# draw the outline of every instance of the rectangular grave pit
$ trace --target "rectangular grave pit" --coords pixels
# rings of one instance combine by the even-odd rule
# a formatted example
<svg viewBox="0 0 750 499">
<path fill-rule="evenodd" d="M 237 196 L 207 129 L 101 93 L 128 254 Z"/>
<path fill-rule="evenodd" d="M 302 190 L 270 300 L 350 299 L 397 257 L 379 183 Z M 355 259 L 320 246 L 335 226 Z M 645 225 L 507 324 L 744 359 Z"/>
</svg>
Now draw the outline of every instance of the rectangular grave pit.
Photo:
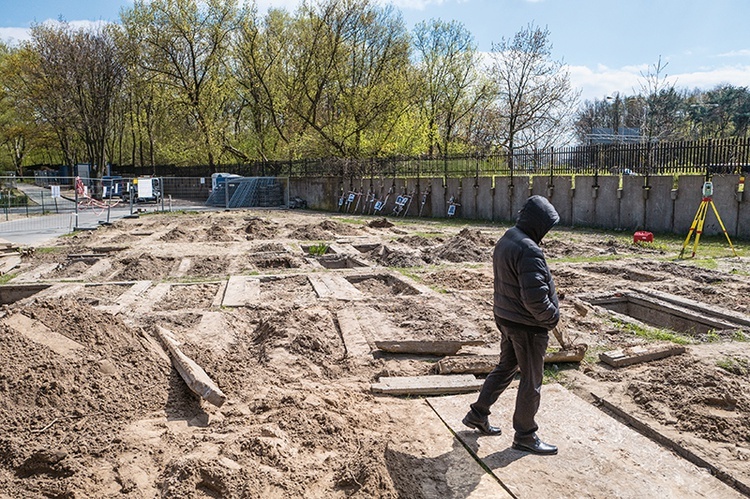
<svg viewBox="0 0 750 499">
<path fill-rule="evenodd" d="M 750 326 L 750 320 L 744 319 L 737 314 L 712 306 L 664 293 L 650 293 L 634 291 L 611 293 L 607 295 L 585 296 L 580 298 L 594 305 L 598 305 L 617 314 L 632 318 L 655 327 L 668 329 L 676 332 L 693 336 L 704 335 L 713 331 L 742 329 Z"/>
<path fill-rule="evenodd" d="M 374 295 L 376 296 L 389 295 L 393 296 L 398 295 L 417 295 L 421 294 L 419 290 L 410 284 L 390 274 L 367 274 L 363 275 L 353 275 L 345 276 L 346 279 L 363 293 L 367 295 Z"/>
</svg>

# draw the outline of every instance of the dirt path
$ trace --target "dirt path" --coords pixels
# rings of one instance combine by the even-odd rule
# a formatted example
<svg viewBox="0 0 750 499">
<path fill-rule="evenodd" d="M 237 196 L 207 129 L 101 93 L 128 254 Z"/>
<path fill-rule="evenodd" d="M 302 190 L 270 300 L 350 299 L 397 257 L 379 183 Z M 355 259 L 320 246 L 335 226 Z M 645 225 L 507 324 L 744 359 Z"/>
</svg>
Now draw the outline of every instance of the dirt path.
<svg viewBox="0 0 750 499">
<path fill-rule="evenodd" d="M 368 339 L 484 340 L 474 351 L 496 353 L 500 339 L 491 317 L 492 281 L 491 250 L 505 227 L 402 220 L 394 225 L 370 218 L 287 211 L 146 215 L 64 238 L 24 258 L 18 279 L 34 275 L 37 282 L 69 284 L 42 291 L 37 296 L 3 306 L 0 324 L 0 497 L 171 497 L 178 498 L 430 497 L 432 490 L 453 498 L 443 469 L 404 470 L 404 442 L 415 442 L 421 422 L 403 415 L 423 410 L 422 400 L 374 396 L 368 388 L 382 375 L 429 375 L 437 357 L 348 353 L 342 335 L 340 317 L 355 317 Z M 566 327 L 571 338 L 589 345 L 589 354 L 581 365 L 550 367 L 550 376 L 591 402 L 593 390 L 666 431 L 673 430 L 686 445 L 724 464 L 736 476 L 750 484 L 750 351 L 746 348 L 749 331 L 722 331 L 698 336 L 681 356 L 614 370 L 596 361 L 598 352 L 649 342 L 600 307 L 589 307 L 585 316 L 575 305 L 577 295 L 639 289 L 663 292 L 718 306 L 739 314 L 750 314 L 749 259 L 723 259 L 714 271 L 697 268 L 668 251 L 632 245 L 628 237 L 560 229 L 545 240 L 545 250 L 561 294 Z M 156 325 L 172 330 L 183 351 L 201 365 L 229 399 L 220 409 L 198 399 L 184 384 L 153 334 Z M 246 307 L 221 307 L 227 279 L 234 274 L 257 278 L 257 298 Z M 21 324 L 44 327 L 80 346 L 61 353 L 28 335 Z M 323 277 L 355 291 L 321 299 L 313 283 Z M 128 303 L 121 303 L 135 281 L 152 282 Z M 346 254 L 310 255 L 319 243 Z"/>
</svg>

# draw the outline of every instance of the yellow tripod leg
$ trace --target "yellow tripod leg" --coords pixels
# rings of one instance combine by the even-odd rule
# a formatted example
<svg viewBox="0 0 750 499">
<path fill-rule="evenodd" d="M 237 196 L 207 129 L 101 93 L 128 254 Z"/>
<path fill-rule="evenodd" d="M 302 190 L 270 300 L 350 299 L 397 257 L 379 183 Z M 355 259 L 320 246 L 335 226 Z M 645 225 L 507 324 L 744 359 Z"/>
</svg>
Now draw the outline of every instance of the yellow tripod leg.
<svg viewBox="0 0 750 499">
<path fill-rule="evenodd" d="M 689 244 L 692 237 L 696 230 L 701 214 L 703 210 L 703 201 L 699 206 L 698 210 L 692 222 L 688 233 L 683 245 L 679 258 L 682 258 L 686 248 Z"/>
<path fill-rule="evenodd" d="M 730 239 L 726 229 L 715 205 L 711 200 L 711 206 L 713 210 L 725 236 L 735 257 L 738 256 L 734 247 Z"/>
<path fill-rule="evenodd" d="M 696 229 L 696 234 L 691 257 L 695 257 L 700 238 L 702 234 L 705 222 L 706 215 L 708 210 L 708 201 L 702 201 L 699 210 L 700 216 L 698 220 L 698 226 Z"/>
</svg>

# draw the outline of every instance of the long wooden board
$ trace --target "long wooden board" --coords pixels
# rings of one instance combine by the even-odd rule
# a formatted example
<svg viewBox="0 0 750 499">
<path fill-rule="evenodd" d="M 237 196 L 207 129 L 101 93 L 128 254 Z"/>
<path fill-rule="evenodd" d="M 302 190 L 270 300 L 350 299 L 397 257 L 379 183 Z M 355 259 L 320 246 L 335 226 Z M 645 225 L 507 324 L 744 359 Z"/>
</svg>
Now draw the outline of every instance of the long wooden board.
<svg viewBox="0 0 750 499">
<path fill-rule="evenodd" d="M 348 356 L 351 357 L 371 357 L 371 348 L 367 340 L 364 332 L 358 319 L 356 310 L 349 308 L 343 308 L 338 311 L 336 316 Z"/>
<path fill-rule="evenodd" d="M 599 357 L 602 362 L 614 367 L 622 367 L 642 362 L 646 362 L 684 353 L 686 348 L 680 345 L 670 344 L 665 345 L 655 345 L 639 346 L 627 348 L 600 353 Z"/>
<path fill-rule="evenodd" d="M 357 288 L 343 277 L 338 275 L 323 273 L 317 274 L 309 274 L 308 279 L 320 299 L 330 298 L 349 301 L 354 300 L 360 300 L 365 297 Z"/>
<path fill-rule="evenodd" d="M 217 407 L 221 407 L 226 400 L 227 397 L 202 368 L 194 361 L 182 352 L 177 342 L 170 331 L 160 326 L 156 326 L 155 330 L 164 346 L 169 352 L 174 366 L 188 386 L 192 391 Z"/>
<path fill-rule="evenodd" d="M 557 384 L 543 386 L 540 412 L 537 416 L 540 438 L 558 446 L 560 451 L 554 456 L 537 456 L 512 449 L 512 417 L 516 393 L 513 387 L 503 393 L 493 408 L 490 421 L 504 430 L 501 436 L 482 436 L 475 430 L 467 428 L 460 422 L 477 396 L 473 394 L 426 399 L 442 419 L 489 470 L 517 497 L 548 497 L 565 498 L 598 497 L 634 498 L 653 497 L 706 497 L 739 498 L 741 494 L 712 476 L 709 472 L 686 461 L 594 407 Z"/>
<path fill-rule="evenodd" d="M 371 390 L 375 393 L 381 393 L 393 395 L 439 395 L 472 392 L 478 391 L 484 382 L 476 378 L 472 375 L 432 375 L 430 376 L 396 377 L 381 377 L 377 383 L 371 385 Z"/>
<path fill-rule="evenodd" d="M 396 485 L 402 498 L 479 499 L 502 499 L 512 497 L 491 473 L 487 473 L 451 432 L 423 399 L 388 398 L 380 407 L 390 416 L 391 427 L 399 429 L 397 438 L 391 438 L 386 449 L 386 459 L 389 464 L 407 469 L 408 473 L 397 473 L 393 475 L 394 479 L 402 478 Z"/>
<path fill-rule="evenodd" d="M 52 330 L 44 324 L 37 320 L 28 317 L 20 313 L 16 313 L 2 319 L 2 323 L 10 327 L 27 338 L 37 343 L 45 346 L 59 355 L 66 357 L 75 357 L 75 350 L 83 350 L 85 346 L 63 335 Z"/>
<path fill-rule="evenodd" d="M 231 276 L 228 281 L 223 297 L 221 305 L 227 307 L 244 307 L 249 306 L 258 302 L 260 298 L 260 279 L 248 276 Z"/>
<path fill-rule="evenodd" d="M 454 355 L 464 346 L 478 346 L 486 344 L 482 341 L 470 341 L 448 340 L 439 341 L 427 340 L 402 340 L 398 341 L 376 341 L 375 346 L 380 350 L 392 353 L 435 355 L 437 356 Z"/>
</svg>

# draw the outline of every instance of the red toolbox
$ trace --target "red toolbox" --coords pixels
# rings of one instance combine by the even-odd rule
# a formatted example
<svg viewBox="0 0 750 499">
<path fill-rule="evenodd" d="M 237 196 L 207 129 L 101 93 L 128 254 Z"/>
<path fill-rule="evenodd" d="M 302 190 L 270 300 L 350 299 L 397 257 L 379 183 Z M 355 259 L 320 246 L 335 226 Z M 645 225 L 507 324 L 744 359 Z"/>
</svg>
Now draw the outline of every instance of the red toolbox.
<svg viewBox="0 0 750 499">
<path fill-rule="evenodd" d="M 654 238 L 653 233 L 646 231 L 635 231 L 633 238 L 633 243 L 644 242 L 653 242 Z"/>
</svg>

